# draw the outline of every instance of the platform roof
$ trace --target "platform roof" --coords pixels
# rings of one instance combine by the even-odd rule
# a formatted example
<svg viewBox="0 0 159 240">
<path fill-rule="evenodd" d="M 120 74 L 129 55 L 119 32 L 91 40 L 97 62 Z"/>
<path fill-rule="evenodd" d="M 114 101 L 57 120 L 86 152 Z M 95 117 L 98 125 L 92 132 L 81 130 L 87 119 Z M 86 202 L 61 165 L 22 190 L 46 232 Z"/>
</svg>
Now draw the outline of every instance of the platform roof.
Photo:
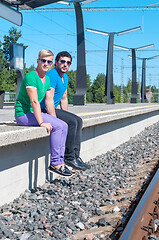
<svg viewBox="0 0 159 240">
<path fill-rule="evenodd" d="M 46 5 L 62 1 L 60 0 L 3 0 L 3 3 L 12 7 L 18 7 L 23 10 L 32 9 Z M 66 0 L 66 2 L 83 2 L 87 0 L 85 0 Z"/>
<path fill-rule="evenodd" d="M 50 4 L 55 3 L 61 1 L 59 0 L 4 0 L 3 3 L 12 7 L 18 7 L 24 10 L 31 9 L 39 7 Z"/>
</svg>

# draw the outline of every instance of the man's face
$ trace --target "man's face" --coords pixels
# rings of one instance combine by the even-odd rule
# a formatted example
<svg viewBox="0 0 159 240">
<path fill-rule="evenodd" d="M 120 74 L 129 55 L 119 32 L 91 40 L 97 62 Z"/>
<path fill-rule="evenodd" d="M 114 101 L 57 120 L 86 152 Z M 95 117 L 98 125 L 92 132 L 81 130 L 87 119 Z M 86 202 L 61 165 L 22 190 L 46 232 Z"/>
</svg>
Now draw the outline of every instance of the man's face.
<svg viewBox="0 0 159 240">
<path fill-rule="evenodd" d="M 60 72 L 65 73 L 67 72 L 71 64 L 71 58 L 67 57 L 60 57 L 60 59 L 59 60 L 55 62 L 57 70 Z"/>
<path fill-rule="evenodd" d="M 53 63 L 53 56 L 44 56 L 38 59 L 37 60 L 38 66 L 41 70 L 45 72 L 49 71 Z"/>
</svg>

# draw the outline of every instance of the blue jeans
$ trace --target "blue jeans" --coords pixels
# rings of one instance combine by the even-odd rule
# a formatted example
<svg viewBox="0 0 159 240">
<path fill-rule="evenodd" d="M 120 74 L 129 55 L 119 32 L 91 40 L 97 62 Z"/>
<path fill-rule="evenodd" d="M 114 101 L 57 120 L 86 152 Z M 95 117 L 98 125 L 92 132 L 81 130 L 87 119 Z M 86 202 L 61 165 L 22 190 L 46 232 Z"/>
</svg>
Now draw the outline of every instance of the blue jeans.
<svg viewBox="0 0 159 240">
<path fill-rule="evenodd" d="M 63 121 L 46 113 L 42 113 L 43 122 L 50 123 L 53 128 L 51 132 L 50 133 L 50 150 L 51 156 L 50 160 L 52 165 L 58 165 L 64 163 L 65 144 L 68 130 L 68 124 Z M 34 113 L 29 113 L 19 117 L 16 117 L 16 121 L 18 125 L 23 126 L 39 126 L 39 125 L 35 117 Z"/>
</svg>

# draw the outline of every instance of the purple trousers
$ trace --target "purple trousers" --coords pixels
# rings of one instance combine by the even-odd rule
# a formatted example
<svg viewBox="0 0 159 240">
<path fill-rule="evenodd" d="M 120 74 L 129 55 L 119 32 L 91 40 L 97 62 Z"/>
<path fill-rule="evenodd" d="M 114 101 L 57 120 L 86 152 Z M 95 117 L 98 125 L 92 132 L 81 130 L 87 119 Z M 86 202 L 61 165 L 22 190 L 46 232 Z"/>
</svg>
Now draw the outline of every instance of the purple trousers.
<svg viewBox="0 0 159 240">
<path fill-rule="evenodd" d="M 65 144 L 67 135 L 68 127 L 68 125 L 63 121 L 46 113 L 42 113 L 43 122 L 50 123 L 53 128 L 51 132 L 50 133 L 50 150 L 51 156 L 50 160 L 52 165 L 58 165 L 64 163 Z M 18 125 L 23 126 L 39 126 L 39 125 L 34 115 L 34 113 L 29 113 L 19 117 L 16 117 L 16 121 Z"/>
</svg>

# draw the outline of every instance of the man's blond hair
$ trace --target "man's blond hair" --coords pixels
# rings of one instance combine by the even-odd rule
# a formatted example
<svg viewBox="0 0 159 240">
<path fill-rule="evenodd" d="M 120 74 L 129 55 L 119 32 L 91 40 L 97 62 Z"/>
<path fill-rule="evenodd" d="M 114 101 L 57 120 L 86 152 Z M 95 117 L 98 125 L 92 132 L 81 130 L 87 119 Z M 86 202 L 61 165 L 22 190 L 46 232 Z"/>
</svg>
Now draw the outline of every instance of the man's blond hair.
<svg viewBox="0 0 159 240">
<path fill-rule="evenodd" d="M 53 56 L 54 58 L 54 55 L 52 51 L 47 49 L 44 49 L 40 51 L 38 57 L 39 58 L 46 56 Z"/>
</svg>

